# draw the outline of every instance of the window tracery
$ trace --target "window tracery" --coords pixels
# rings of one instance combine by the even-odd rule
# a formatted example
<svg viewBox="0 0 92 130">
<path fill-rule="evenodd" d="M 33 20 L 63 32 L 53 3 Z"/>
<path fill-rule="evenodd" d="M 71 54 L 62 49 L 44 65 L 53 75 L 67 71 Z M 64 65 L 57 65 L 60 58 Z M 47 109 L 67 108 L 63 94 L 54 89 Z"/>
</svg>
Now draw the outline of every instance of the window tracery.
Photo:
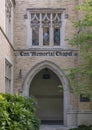
<svg viewBox="0 0 92 130">
<path fill-rule="evenodd" d="M 64 15 L 65 11 L 63 10 L 54 10 L 50 9 L 52 10 L 37 10 L 39 11 L 34 10 L 30 11 L 32 10 L 28 10 L 27 15 L 28 13 L 28 19 L 30 22 L 30 29 L 29 33 L 30 33 L 28 37 L 31 35 L 30 41 L 28 39 L 28 43 L 29 42 L 31 42 L 31 46 L 29 47 L 36 46 L 44 47 L 47 46 L 61 46 L 61 42 L 65 40 L 62 39 L 62 37 L 64 38 L 64 36 L 61 35 L 63 34 L 62 31 L 62 26 L 63 18 L 65 18 L 61 16 Z"/>
</svg>

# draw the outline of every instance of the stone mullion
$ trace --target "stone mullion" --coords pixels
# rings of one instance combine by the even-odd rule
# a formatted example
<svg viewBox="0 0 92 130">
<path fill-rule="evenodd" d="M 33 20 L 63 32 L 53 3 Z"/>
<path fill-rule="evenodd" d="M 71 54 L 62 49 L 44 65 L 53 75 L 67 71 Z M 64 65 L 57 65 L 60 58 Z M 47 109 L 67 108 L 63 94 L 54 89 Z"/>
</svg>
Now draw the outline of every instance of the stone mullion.
<svg viewBox="0 0 92 130">
<path fill-rule="evenodd" d="M 54 44 L 54 40 L 53 42 L 54 36 L 53 31 L 54 31 L 53 27 L 52 18 L 52 14 L 51 12 L 51 16 L 50 21 L 51 19 L 50 24 L 50 46 L 53 46 Z"/>
<path fill-rule="evenodd" d="M 42 47 L 43 45 L 43 33 L 42 20 L 42 14 L 40 12 L 40 21 L 39 34 L 39 46 Z"/>
<path fill-rule="evenodd" d="M 26 19 L 27 31 L 27 48 L 31 48 L 32 46 L 32 33 L 31 20 L 31 16 L 29 12 L 27 12 L 27 14 L 28 18 Z"/>
<path fill-rule="evenodd" d="M 62 25 L 60 29 L 60 36 L 61 34 L 60 39 L 60 45 L 62 48 L 66 48 L 65 39 L 65 31 L 66 21 L 65 16 L 65 12 L 63 12 L 62 15 L 61 19 L 62 23 Z"/>
</svg>

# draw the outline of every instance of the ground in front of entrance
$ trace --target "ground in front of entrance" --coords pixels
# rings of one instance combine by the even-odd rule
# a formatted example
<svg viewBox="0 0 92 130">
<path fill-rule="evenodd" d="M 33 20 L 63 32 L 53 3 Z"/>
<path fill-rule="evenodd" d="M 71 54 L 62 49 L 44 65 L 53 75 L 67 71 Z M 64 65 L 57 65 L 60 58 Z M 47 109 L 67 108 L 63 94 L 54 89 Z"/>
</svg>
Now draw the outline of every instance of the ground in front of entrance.
<svg viewBox="0 0 92 130">
<path fill-rule="evenodd" d="M 69 130 L 69 129 L 63 126 L 57 125 L 41 125 L 40 130 Z"/>
</svg>

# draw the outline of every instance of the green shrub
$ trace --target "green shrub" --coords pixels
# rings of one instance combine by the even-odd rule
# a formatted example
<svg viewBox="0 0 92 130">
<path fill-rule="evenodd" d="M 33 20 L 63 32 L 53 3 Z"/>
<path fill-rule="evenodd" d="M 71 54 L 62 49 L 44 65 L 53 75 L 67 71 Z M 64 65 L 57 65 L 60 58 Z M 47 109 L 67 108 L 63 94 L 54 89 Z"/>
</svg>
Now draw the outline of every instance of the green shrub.
<svg viewBox="0 0 92 130">
<path fill-rule="evenodd" d="M 79 125 L 78 128 L 78 130 L 90 130 L 89 127 L 90 126 L 83 125 Z"/>
<path fill-rule="evenodd" d="M 22 96 L 17 94 L 13 95 L 7 94 L 0 94 L 0 130 L 39 130 L 40 122 L 35 113 L 36 113 L 37 104 L 35 99 L 31 97 L 22 97 Z"/>
<path fill-rule="evenodd" d="M 69 129 L 72 130 L 78 130 L 78 128 L 71 128 L 73 129 Z"/>
<path fill-rule="evenodd" d="M 88 126 L 84 125 L 79 125 L 78 128 L 73 128 L 69 130 L 92 130 L 92 125 Z"/>
</svg>

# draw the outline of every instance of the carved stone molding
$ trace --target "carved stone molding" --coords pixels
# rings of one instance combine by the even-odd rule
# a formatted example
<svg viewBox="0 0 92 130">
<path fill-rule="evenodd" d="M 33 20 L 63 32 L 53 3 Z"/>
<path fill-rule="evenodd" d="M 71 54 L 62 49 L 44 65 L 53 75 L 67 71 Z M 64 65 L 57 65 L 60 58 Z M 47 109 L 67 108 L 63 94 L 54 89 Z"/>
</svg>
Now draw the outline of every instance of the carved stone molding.
<svg viewBox="0 0 92 130">
<path fill-rule="evenodd" d="M 5 6 L 6 12 L 6 16 L 8 19 L 10 23 L 11 20 L 11 12 L 12 4 L 10 0 L 6 0 Z"/>
</svg>

